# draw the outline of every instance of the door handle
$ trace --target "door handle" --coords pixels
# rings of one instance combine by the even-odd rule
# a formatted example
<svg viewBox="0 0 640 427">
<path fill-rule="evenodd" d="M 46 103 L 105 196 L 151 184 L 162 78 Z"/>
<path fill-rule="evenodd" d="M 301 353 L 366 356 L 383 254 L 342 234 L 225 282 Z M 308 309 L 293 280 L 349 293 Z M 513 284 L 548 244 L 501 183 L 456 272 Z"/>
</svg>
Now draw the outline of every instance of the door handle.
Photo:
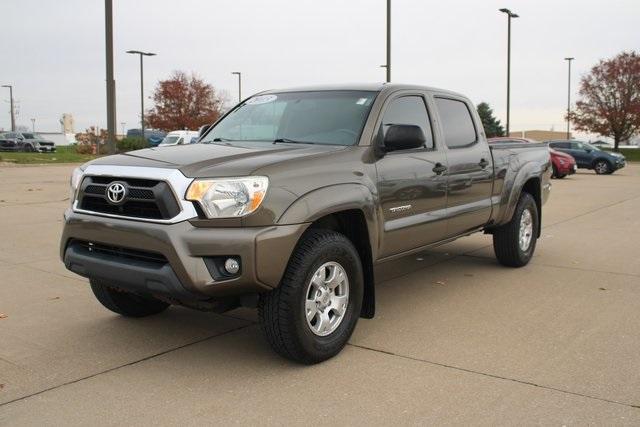
<svg viewBox="0 0 640 427">
<path fill-rule="evenodd" d="M 432 170 L 432 171 L 438 175 L 442 174 L 443 173 L 447 170 L 447 167 L 444 165 L 438 162 L 439 163 L 436 163 Z"/>
<path fill-rule="evenodd" d="M 486 159 L 482 158 L 479 163 L 479 166 L 484 169 L 485 168 L 489 165 L 489 163 Z"/>
</svg>

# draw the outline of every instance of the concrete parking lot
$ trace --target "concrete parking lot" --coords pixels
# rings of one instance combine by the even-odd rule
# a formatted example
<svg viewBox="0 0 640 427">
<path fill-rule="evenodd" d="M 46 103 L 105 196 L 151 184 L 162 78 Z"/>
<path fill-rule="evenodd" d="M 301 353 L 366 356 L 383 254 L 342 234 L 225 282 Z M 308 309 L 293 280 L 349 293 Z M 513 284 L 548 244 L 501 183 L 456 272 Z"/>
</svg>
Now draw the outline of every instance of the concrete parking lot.
<svg viewBox="0 0 640 427">
<path fill-rule="evenodd" d="M 543 212 L 543 230 L 533 262 L 522 270 L 499 267 L 493 256 L 490 236 L 476 235 L 378 268 L 378 313 L 374 320 L 361 320 L 345 352 L 325 363 L 310 367 L 295 365 L 274 355 L 261 335 L 254 312 L 244 308 L 220 315 L 173 308 L 153 318 L 125 319 L 110 313 L 95 301 L 86 280 L 65 270 L 57 255 L 63 208 L 68 204 L 68 178 L 73 166 L 0 167 L 0 425 L 161 424 L 417 424 L 620 424 L 639 425 L 640 417 L 640 165 L 633 164 L 611 176 L 597 176 L 589 170 L 553 183 L 552 197 Z"/>
</svg>

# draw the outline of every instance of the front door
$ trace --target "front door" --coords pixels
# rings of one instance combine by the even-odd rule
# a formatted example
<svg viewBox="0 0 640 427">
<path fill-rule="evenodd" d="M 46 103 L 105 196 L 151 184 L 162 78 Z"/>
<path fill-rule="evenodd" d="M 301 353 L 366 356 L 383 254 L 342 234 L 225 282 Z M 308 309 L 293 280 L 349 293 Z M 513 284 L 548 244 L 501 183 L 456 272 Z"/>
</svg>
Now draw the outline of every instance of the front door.
<svg viewBox="0 0 640 427">
<path fill-rule="evenodd" d="M 447 237 L 453 237 L 475 229 L 486 224 L 490 219 L 492 207 L 493 170 L 492 155 L 486 142 L 482 142 L 480 133 L 478 129 L 481 124 L 475 122 L 471 110 L 472 106 L 463 99 L 448 96 L 444 97 L 436 96 L 434 100 L 438 114 L 441 131 L 447 150 L 448 167 L 447 200 L 447 214 L 448 218 Z"/>
<path fill-rule="evenodd" d="M 443 239 L 446 231 L 446 156 L 442 148 L 435 146 L 430 118 L 423 93 L 408 93 L 398 94 L 386 102 L 378 136 L 381 143 L 387 128 L 392 124 L 408 124 L 420 126 L 425 135 L 426 141 L 425 147 L 418 149 L 399 150 L 387 153 L 376 164 L 378 181 L 377 185 L 381 204 L 384 232 L 381 239 L 380 256 L 385 257 L 423 246 Z"/>
</svg>

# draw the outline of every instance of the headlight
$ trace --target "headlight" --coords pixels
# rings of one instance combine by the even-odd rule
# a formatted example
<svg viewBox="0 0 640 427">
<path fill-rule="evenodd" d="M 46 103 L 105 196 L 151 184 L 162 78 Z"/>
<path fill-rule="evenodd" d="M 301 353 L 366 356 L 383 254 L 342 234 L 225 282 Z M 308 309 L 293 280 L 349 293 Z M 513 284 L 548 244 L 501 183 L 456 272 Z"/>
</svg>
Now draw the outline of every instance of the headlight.
<svg viewBox="0 0 640 427">
<path fill-rule="evenodd" d="M 78 167 L 73 170 L 70 180 L 70 200 L 72 204 L 75 200 L 76 194 L 83 175 L 84 171 L 81 167 Z"/>
<path fill-rule="evenodd" d="M 197 179 L 189 186 L 186 196 L 187 200 L 198 202 L 208 218 L 217 218 L 240 217 L 247 215 L 256 210 L 261 204 L 265 197 L 268 186 L 268 178 L 261 176 L 253 176 L 255 177 L 207 179 Z"/>
</svg>

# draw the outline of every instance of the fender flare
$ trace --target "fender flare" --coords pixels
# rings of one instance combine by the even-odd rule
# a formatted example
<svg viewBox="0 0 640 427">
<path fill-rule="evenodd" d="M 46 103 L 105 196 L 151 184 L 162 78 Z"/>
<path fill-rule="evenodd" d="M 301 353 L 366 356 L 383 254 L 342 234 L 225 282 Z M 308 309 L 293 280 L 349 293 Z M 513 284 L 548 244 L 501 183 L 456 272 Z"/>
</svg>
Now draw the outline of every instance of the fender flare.
<svg viewBox="0 0 640 427">
<path fill-rule="evenodd" d="M 358 210 L 363 212 L 366 222 L 373 259 L 376 259 L 378 244 L 378 219 L 375 207 L 375 196 L 366 185 L 358 183 L 347 183 L 328 186 L 311 191 L 300 197 L 285 210 L 276 222 L 281 225 L 305 223 L 311 223 L 325 216 L 347 210 Z"/>
<path fill-rule="evenodd" d="M 542 183 L 541 174 L 544 172 L 537 163 L 529 162 L 521 167 L 509 185 L 505 185 L 504 192 L 505 196 L 508 194 L 508 197 L 501 198 L 508 201 L 503 206 L 503 213 L 500 218 L 498 218 L 497 223 L 501 225 L 509 222 L 512 218 L 524 186 L 526 182 L 533 178 L 540 180 L 541 185 Z M 541 222 L 541 206 L 538 206 L 538 220 Z M 541 188 L 539 196 L 541 195 L 542 190 Z M 540 232 L 540 227 L 537 228 Z M 538 202 L 538 205 L 542 204 Z"/>
</svg>

